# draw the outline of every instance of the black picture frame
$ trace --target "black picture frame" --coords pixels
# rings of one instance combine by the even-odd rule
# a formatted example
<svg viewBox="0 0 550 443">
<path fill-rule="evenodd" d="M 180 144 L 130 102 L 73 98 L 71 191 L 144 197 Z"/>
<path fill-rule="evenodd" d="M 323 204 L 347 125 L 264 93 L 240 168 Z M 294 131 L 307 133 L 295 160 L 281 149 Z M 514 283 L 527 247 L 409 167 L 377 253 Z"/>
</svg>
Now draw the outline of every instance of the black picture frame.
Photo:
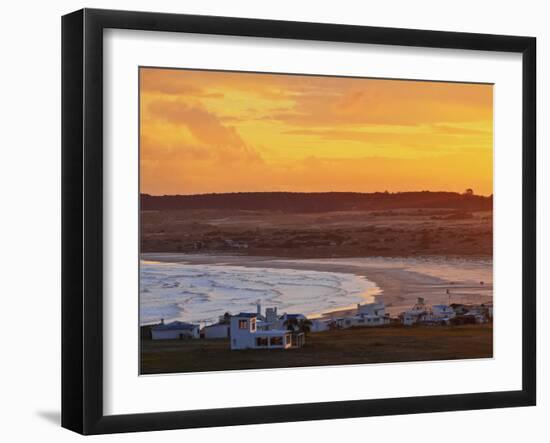
<svg viewBox="0 0 550 443">
<path fill-rule="evenodd" d="M 417 30 L 207 16 L 83 9 L 64 16 L 62 20 L 62 426 L 82 434 L 96 434 L 295 421 L 526 406 L 536 405 L 536 105 L 536 38 L 528 37 Z M 522 54 L 523 77 L 522 118 L 523 189 L 522 326 L 522 390 L 478 393 L 264 406 L 106 416 L 103 411 L 102 273 L 103 263 L 103 146 L 103 31 L 108 28 L 307 40 L 509 52 Z"/>
</svg>

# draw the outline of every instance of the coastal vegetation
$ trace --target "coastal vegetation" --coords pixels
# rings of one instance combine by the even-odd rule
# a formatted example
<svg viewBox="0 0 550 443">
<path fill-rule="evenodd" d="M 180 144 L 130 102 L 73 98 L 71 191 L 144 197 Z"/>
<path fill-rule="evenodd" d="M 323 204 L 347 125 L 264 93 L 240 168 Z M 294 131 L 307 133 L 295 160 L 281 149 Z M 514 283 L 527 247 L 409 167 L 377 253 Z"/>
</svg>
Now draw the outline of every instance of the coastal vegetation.
<svg viewBox="0 0 550 443">
<path fill-rule="evenodd" d="M 493 330 L 492 323 L 483 324 L 441 327 L 417 326 L 409 327 L 394 325 L 381 327 L 341 329 L 309 334 L 304 347 L 284 350 L 243 350 L 236 352 L 231 350 L 227 339 L 207 340 L 151 340 L 147 325 L 141 328 L 141 374 L 151 374 L 185 372 L 297 367 L 378 363 L 405 362 L 481 358 L 491 358 L 493 354 Z"/>
<path fill-rule="evenodd" d="M 491 257 L 493 241 L 492 220 L 492 197 L 453 193 L 420 192 L 416 193 L 376 193 L 372 194 L 350 193 L 264 193 L 212 194 L 196 196 L 167 196 L 157 197 L 142 195 L 141 206 L 141 251 L 195 254 L 236 254 L 240 255 L 303 258 L 442 255 Z"/>
</svg>

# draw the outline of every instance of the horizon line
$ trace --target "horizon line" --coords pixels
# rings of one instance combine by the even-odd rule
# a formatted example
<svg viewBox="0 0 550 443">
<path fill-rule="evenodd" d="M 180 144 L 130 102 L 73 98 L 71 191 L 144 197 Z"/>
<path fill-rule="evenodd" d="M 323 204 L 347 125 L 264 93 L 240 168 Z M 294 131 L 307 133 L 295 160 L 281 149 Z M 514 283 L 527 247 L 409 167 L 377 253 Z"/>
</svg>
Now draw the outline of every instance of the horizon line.
<svg viewBox="0 0 550 443">
<path fill-rule="evenodd" d="M 240 191 L 218 192 L 207 192 L 191 194 L 155 194 L 139 191 L 140 196 L 147 195 L 153 197 L 191 196 L 227 195 L 232 194 L 389 194 L 387 195 L 396 194 L 407 194 L 430 193 L 445 193 L 462 195 L 466 195 L 466 192 L 450 191 L 436 190 L 438 191 L 430 190 L 408 191 L 389 191 L 385 190 L 383 191 L 374 191 L 370 192 L 354 191 Z M 478 197 L 486 197 L 484 198 L 492 197 L 494 193 L 488 194 L 476 194 L 474 191 L 471 195 Z"/>
</svg>

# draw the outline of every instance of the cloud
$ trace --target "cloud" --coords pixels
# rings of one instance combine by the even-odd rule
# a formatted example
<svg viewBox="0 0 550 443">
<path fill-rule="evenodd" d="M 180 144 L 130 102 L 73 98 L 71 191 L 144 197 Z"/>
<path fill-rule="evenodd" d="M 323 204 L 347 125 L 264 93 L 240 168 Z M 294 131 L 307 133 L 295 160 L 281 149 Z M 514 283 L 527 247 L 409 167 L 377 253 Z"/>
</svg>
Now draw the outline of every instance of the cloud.
<svg viewBox="0 0 550 443">
<path fill-rule="evenodd" d="M 443 87 L 430 85 L 429 87 L 420 82 L 397 82 L 392 86 L 383 83 L 375 86 L 372 82 L 366 81 L 364 85 L 357 84 L 350 88 L 344 88 L 338 93 L 327 94 L 323 93 L 308 93 L 295 97 L 293 106 L 272 115 L 273 119 L 294 126 L 329 126 L 333 127 L 352 124 L 373 125 L 419 125 L 476 121 L 488 121 L 492 119 L 492 90 L 486 85 L 479 95 L 485 96 L 483 100 L 476 96 L 470 100 L 471 93 L 464 93 L 463 85 L 447 84 Z"/>
<path fill-rule="evenodd" d="M 247 100 L 255 97 L 263 103 L 252 106 L 257 112 L 248 113 L 247 119 L 272 120 L 295 126 L 337 126 L 349 124 L 395 124 L 400 125 L 439 124 L 486 120 L 492 120 L 492 85 L 439 82 L 358 78 L 265 74 L 258 73 L 142 68 L 141 73 L 142 91 L 147 92 L 155 91 L 173 95 L 185 100 L 224 97 L 228 92 Z M 270 101 L 268 117 L 266 103 Z"/>
<path fill-rule="evenodd" d="M 434 132 L 443 134 L 456 135 L 462 135 L 460 136 L 469 135 L 480 135 L 485 136 L 492 137 L 492 131 L 490 130 L 474 129 L 461 126 L 452 126 L 441 124 L 432 125 Z"/>
<path fill-rule="evenodd" d="M 244 145 L 244 141 L 239 136 L 233 127 L 227 127 L 222 124 L 217 116 L 203 109 L 176 102 L 171 101 L 155 100 L 147 107 L 153 116 L 171 123 L 186 126 L 195 137 L 203 142 L 216 145 L 222 144 L 237 145 Z"/>
<path fill-rule="evenodd" d="M 175 70 L 145 69 L 140 69 L 140 89 L 142 93 L 157 93 L 169 95 L 181 95 L 205 98 L 223 98 L 223 94 L 218 92 L 206 91 L 201 87 L 185 81 L 185 77 L 180 74 L 185 71 Z"/>
<path fill-rule="evenodd" d="M 447 126 L 418 125 L 410 128 L 404 127 L 396 127 L 394 131 L 390 131 L 385 125 L 383 130 L 372 127 L 357 126 L 357 129 L 326 129 L 322 128 L 310 129 L 301 128 L 285 131 L 285 134 L 308 138 L 314 137 L 318 140 L 340 142 L 351 142 L 378 149 L 384 149 L 398 146 L 401 150 L 406 149 L 441 152 L 458 148 L 478 147 L 482 145 L 490 144 L 492 140 L 492 133 L 480 130 L 458 128 Z"/>
<path fill-rule="evenodd" d="M 225 126 L 216 115 L 196 106 L 192 106 L 174 101 L 156 100 L 148 104 L 148 110 L 151 116 L 175 125 L 184 126 L 193 136 L 197 142 L 206 146 L 225 161 L 261 161 L 259 154 L 247 145 L 233 126 Z"/>
<path fill-rule="evenodd" d="M 293 190 L 299 191 L 350 190 L 462 189 L 470 187 L 492 191 L 492 86 L 446 83 L 264 74 L 141 68 L 141 162 L 143 191 L 154 193 L 198 193 L 203 192 Z"/>
</svg>

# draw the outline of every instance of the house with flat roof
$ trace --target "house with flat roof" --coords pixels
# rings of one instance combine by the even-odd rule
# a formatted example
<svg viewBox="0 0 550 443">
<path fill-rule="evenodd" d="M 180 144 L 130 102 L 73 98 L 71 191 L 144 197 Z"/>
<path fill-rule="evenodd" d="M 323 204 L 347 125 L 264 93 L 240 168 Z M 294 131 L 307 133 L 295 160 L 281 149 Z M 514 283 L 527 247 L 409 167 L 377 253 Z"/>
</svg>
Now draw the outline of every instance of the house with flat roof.
<svg viewBox="0 0 550 443">
<path fill-rule="evenodd" d="M 161 323 L 152 327 L 151 330 L 151 336 L 153 340 L 166 339 L 188 339 L 199 338 L 199 333 L 200 327 L 197 325 L 179 321 L 175 321 L 165 324 L 163 319 L 161 319 Z"/>
<path fill-rule="evenodd" d="M 390 319 L 389 314 L 386 314 L 385 309 L 385 304 L 380 302 L 375 303 L 357 304 L 356 312 L 355 314 L 335 319 L 334 323 L 337 328 L 363 327 L 382 326 L 390 323 Z"/>
<path fill-rule="evenodd" d="M 374 302 L 376 303 L 358 304 L 357 307 L 357 315 L 359 318 L 364 320 L 364 326 L 380 326 L 385 325 L 390 323 L 390 319 L 389 314 L 386 314 L 385 309 L 385 304 L 381 302 Z"/>
<path fill-rule="evenodd" d="M 209 325 L 202 328 L 201 332 L 201 336 L 207 339 L 213 339 L 230 338 L 230 323 L 217 323 L 215 324 Z"/>
<path fill-rule="evenodd" d="M 306 336 L 302 333 L 297 333 L 284 329 L 258 329 L 258 315 L 255 313 L 240 313 L 231 317 L 230 330 L 231 350 L 250 349 L 287 349 L 293 347 L 300 347 L 304 345 Z"/>
<path fill-rule="evenodd" d="M 425 302 L 424 298 L 418 297 L 415 305 L 410 309 L 404 312 L 400 315 L 403 325 L 410 326 L 419 323 L 428 312 L 428 307 Z"/>
</svg>

